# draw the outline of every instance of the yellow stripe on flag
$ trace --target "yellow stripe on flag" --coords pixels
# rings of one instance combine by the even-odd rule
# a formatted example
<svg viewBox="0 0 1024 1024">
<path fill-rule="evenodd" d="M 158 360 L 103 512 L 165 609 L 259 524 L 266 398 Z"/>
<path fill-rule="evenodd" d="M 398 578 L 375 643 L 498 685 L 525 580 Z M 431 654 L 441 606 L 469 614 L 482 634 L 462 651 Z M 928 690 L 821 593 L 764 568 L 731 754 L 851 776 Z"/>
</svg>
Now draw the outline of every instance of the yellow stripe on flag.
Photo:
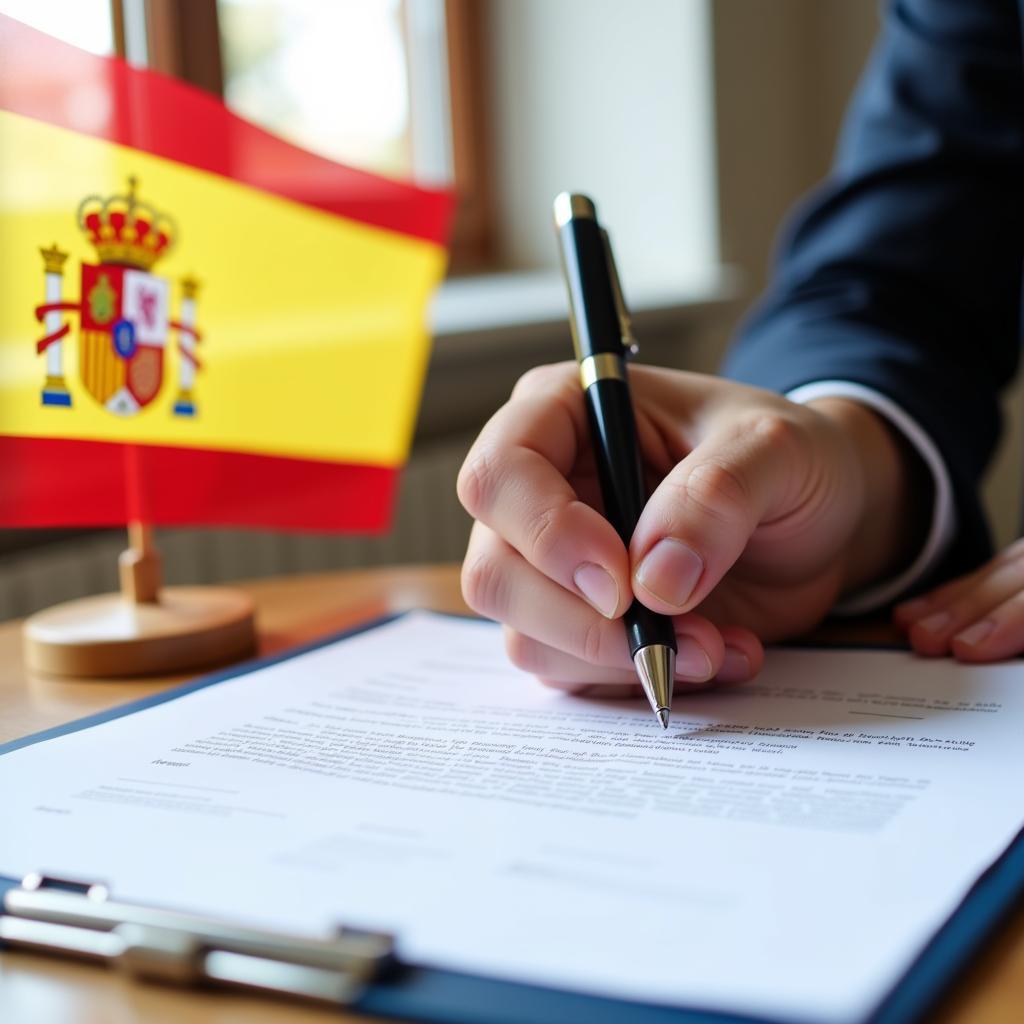
<svg viewBox="0 0 1024 1024">
<path fill-rule="evenodd" d="M 424 309 L 445 268 L 445 250 L 427 241 L 351 221 L 167 160 L 0 110 L 0 224 L 0 434 L 196 447 L 381 465 L 399 465 L 407 455 L 428 348 Z M 171 319 L 179 318 L 182 278 L 191 275 L 200 281 L 196 321 L 202 337 L 197 354 L 202 365 L 193 388 L 199 414 L 193 420 L 172 415 L 179 370 L 177 333 L 171 330 L 165 350 L 164 382 L 158 397 L 133 417 L 114 416 L 87 393 L 81 379 L 78 313 L 63 314 L 73 327 L 63 344 L 63 369 L 73 407 L 42 406 L 39 393 L 46 376 L 46 355 L 36 353 L 35 342 L 47 332 L 32 313 L 45 299 L 41 246 L 55 245 L 72 254 L 64 267 L 63 300 L 79 301 L 81 262 L 99 262 L 76 222 L 76 209 L 85 196 L 123 193 L 128 177 L 137 177 L 139 200 L 173 216 L 179 243 L 152 271 L 171 281 Z"/>
</svg>

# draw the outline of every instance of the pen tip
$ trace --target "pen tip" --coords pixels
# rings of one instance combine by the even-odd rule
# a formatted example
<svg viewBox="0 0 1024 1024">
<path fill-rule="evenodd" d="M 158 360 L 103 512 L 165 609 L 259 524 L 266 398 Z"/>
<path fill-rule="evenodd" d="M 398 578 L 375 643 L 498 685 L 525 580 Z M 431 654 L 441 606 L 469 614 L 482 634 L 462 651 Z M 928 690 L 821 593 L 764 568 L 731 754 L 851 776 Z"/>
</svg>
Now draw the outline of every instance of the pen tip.
<svg viewBox="0 0 1024 1024">
<path fill-rule="evenodd" d="M 643 690 L 653 710 L 664 728 L 667 728 L 672 698 L 675 657 L 674 648 L 660 644 L 652 644 L 638 649 L 634 657 L 634 664 Z"/>
</svg>

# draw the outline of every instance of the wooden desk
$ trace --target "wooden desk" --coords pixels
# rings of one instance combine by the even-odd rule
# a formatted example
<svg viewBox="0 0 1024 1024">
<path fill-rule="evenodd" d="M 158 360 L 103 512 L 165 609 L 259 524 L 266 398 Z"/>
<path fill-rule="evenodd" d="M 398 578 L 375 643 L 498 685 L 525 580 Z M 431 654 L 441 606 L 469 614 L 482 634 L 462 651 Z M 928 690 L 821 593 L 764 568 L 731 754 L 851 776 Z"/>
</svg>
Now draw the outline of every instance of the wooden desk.
<svg viewBox="0 0 1024 1024">
<path fill-rule="evenodd" d="M 76 962 L 8 953 L 0 954 L 0 1020 L 6 1024 L 259 1024 L 310 1024 L 356 1018 L 296 1003 L 218 992 L 193 992 L 129 983 L 114 973 Z M 466 610 L 459 593 L 457 566 L 445 566 L 336 573 L 271 580 L 243 585 L 257 603 L 263 652 L 278 650 L 389 611 L 415 607 L 461 612 Z M 30 677 L 22 666 L 19 623 L 0 624 L 0 743 L 141 697 L 180 682 L 181 678 L 108 682 L 72 682 Z M 1024 1019 L 1024 907 L 956 991 L 938 1020 L 946 1024 L 1016 1024 Z"/>
</svg>

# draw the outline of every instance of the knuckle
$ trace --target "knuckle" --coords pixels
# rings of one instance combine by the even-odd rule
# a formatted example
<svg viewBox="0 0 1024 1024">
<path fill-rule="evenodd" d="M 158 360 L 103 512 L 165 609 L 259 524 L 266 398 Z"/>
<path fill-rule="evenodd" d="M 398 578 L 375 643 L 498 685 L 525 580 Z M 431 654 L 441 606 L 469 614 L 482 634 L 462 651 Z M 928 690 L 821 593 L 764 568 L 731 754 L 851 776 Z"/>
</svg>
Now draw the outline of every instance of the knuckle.
<svg viewBox="0 0 1024 1024">
<path fill-rule="evenodd" d="M 458 474 L 456 489 L 459 500 L 468 513 L 475 518 L 479 518 L 490 508 L 499 485 L 501 472 L 494 454 L 487 447 L 479 446 L 468 454 Z"/>
<path fill-rule="evenodd" d="M 527 532 L 527 547 L 531 562 L 540 567 L 547 563 L 560 541 L 562 533 L 560 526 L 563 517 L 561 508 L 555 507 L 543 510 L 530 521 Z"/>
<path fill-rule="evenodd" d="M 506 577 L 498 560 L 490 552 L 481 552 L 465 559 L 461 574 L 461 586 L 463 597 L 471 609 L 481 615 L 498 618 L 505 609 L 506 597 Z"/>
<path fill-rule="evenodd" d="M 589 664 L 598 665 L 602 664 L 602 655 L 604 648 L 604 621 L 596 617 L 583 630 L 580 640 L 579 656 Z"/>
<path fill-rule="evenodd" d="M 535 642 L 523 633 L 507 628 L 504 632 L 504 642 L 507 655 L 512 664 L 520 670 L 533 673 L 539 667 Z"/>
<path fill-rule="evenodd" d="M 532 367 L 520 376 L 513 387 L 512 396 L 517 398 L 525 395 L 529 396 L 563 386 L 573 379 L 574 363 L 563 362 L 554 364 L 546 364 Z"/>
<path fill-rule="evenodd" d="M 971 592 L 950 602 L 944 610 L 950 617 L 949 625 L 943 628 L 943 632 L 952 632 L 977 615 L 982 605 L 982 594 L 975 592 Z"/>
<path fill-rule="evenodd" d="M 719 523 L 728 523 L 736 520 L 750 504 L 749 489 L 740 475 L 730 466 L 719 460 L 711 460 L 695 467 L 688 475 L 680 497 L 683 502 L 691 505 L 710 519 Z"/>
<path fill-rule="evenodd" d="M 1024 544 L 1021 539 L 1017 541 L 1010 547 L 1009 552 L 1010 556 L 1009 561 L 1013 571 L 1018 582 L 1024 583 Z"/>
<path fill-rule="evenodd" d="M 1011 559 L 1006 568 L 1006 585 L 1015 591 L 1019 592 L 1024 586 L 1024 552 Z"/>
<path fill-rule="evenodd" d="M 780 449 L 791 448 L 801 442 L 803 428 L 791 417 L 776 411 L 770 411 L 759 414 L 748 427 L 748 431 L 759 443 L 771 448 Z"/>
</svg>

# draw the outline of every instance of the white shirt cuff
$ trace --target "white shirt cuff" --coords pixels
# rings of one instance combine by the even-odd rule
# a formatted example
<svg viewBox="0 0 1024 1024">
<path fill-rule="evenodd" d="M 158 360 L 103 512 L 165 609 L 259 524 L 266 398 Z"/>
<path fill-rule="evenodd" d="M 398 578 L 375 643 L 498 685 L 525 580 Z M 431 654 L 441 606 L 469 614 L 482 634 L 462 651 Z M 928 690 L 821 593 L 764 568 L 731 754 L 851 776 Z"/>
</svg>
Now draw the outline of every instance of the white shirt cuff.
<svg viewBox="0 0 1024 1024">
<path fill-rule="evenodd" d="M 950 476 L 939 451 L 930 437 L 918 423 L 887 396 L 860 384 L 839 380 L 810 382 L 786 394 L 789 400 L 801 404 L 828 397 L 849 398 L 868 406 L 886 418 L 912 445 L 931 471 L 934 487 L 934 501 L 931 525 L 922 549 L 909 567 L 894 578 L 879 583 L 847 598 L 832 610 L 839 615 L 859 615 L 889 604 L 922 578 L 938 563 L 949 547 L 956 528 L 956 513 Z"/>
</svg>

